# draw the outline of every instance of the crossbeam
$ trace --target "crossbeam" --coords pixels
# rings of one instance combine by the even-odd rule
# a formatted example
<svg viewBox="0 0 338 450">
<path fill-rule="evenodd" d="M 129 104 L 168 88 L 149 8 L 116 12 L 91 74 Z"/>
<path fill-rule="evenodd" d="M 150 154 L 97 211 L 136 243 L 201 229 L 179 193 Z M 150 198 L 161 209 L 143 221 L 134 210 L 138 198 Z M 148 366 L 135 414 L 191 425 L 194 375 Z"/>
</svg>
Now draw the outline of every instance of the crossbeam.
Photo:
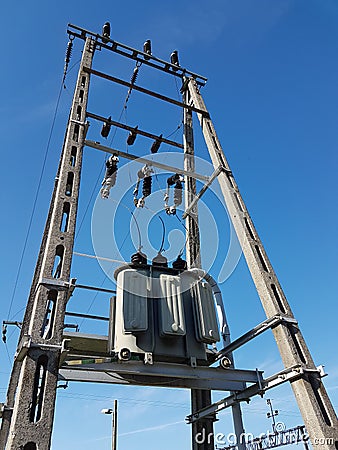
<svg viewBox="0 0 338 450">
<path fill-rule="evenodd" d="M 68 28 L 67 32 L 70 37 L 76 37 L 84 40 L 88 37 L 92 37 L 99 43 L 100 47 L 136 61 L 180 78 L 187 76 L 192 76 L 200 86 L 205 85 L 207 78 L 191 71 L 183 67 L 175 65 L 171 63 L 158 58 L 154 56 L 126 45 L 105 37 L 103 42 L 101 35 L 72 24 L 68 24 Z"/>
<path fill-rule="evenodd" d="M 210 367 L 193 367 L 181 364 L 159 363 L 152 365 L 137 361 L 129 361 L 125 363 L 117 362 L 112 362 L 99 364 L 71 365 L 67 367 L 67 363 L 64 363 L 60 370 L 61 379 L 67 381 L 81 381 L 102 382 L 106 383 L 157 386 L 162 386 L 177 388 L 202 389 L 228 391 L 232 390 L 241 391 L 246 388 L 246 383 L 259 383 L 263 380 L 262 372 L 257 371 L 234 369 L 225 369 Z"/>
<path fill-rule="evenodd" d="M 202 115 L 202 116 L 209 117 L 209 113 L 206 111 L 184 103 L 163 95 L 148 89 L 144 88 L 133 83 L 131 83 L 121 79 L 87 67 L 83 70 L 88 73 L 113 82 L 132 89 L 143 93 L 153 97 L 172 104 L 180 107 L 186 109 L 190 110 Z"/>
<path fill-rule="evenodd" d="M 87 118 L 91 118 L 108 124 L 135 133 L 151 139 L 159 141 L 159 142 L 183 149 L 183 145 L 177 142 L 161 137 L 145 131 L 141 130 L 137 128 L 133 127 L 127 125 L 110 119 L 110 120 L 101 116 L 88 112 L 86 114 Z"/>
<path fill-rule="evenodd" d="M 199 180 L 204 181 L 208 181 L 209 177 L 196 173 L 194 173 L 172 166 L 160 163 L 152 160 L 150 156 L 145 156 L 141 157 L 128 153 L 119 150 L 104 146 L 97 142 L 89 140 L 85 140 L 83 145 L 111 154 L 120 156 L 127 159 L 136 161 L 142 164 L 149 164 L 153 166 L 161 169 L 168 172 L 191 176 Z"/>
</svg>

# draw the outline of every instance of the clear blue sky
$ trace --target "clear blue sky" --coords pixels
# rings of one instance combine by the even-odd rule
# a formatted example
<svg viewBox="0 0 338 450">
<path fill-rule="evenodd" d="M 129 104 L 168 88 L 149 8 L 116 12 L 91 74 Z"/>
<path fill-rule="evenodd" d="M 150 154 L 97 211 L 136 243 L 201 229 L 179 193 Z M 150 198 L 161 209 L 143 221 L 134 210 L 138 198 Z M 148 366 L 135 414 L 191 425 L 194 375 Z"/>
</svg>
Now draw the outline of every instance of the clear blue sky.
<svg viewBox="0 0 338 450">
<path fill-rule="evenodd" d="M 179 49 L 181 64 L 209 78 L 203 94 L 225 152 L 242 194 L 316 363 L 324 364 L 329 376 L 324 380 L 334 405 L 338 407 L 337 316 L 337 220 L 338 22 L 338 4 L 332 0 L 287 0 L 187 1 L 110 3 L 62 2 L 7 2 L 1 7 L 2 55 L 0 120 L 2 132 L 1 197 L 3 217 L 1 224 L 2 248 L 0 320 L 21 320 L 25 306 L 50 199 L 78 65 L 70 71 L 62 96 L 39 195 L 15 296 L 10 309 L 14 285 L 40 174 L 62 76 L 64 55 L 67 42 L 66 26 L 70 22 L 98 32 L 107 19 L 111 22 L 113 39 L 140 49 L 145 39 L 151 38 L 155 55 L 166 60 L 173 49 Z M 190 430 L 183 422 L 189 411 L 189 393 L 184 391 L 72 384 L 68 389 L 59 391 L 52 449 L 110 449 L 110 418 L 99 413 L 100 409 L 111 407 L 114 397 L 120 400 L 119 448 L 170 449 L 176 441 L 179 448 L 189 448 Z M 233 339 L 265 318 L 243 258 L 222 288 Z M 166 135 L 174 131 L 181 119 L 175 107 L 163 109 L 159 102 L 151 102 L 133 92 L 124 121 L 132 125 L 140 124 L 145 129 Z M 93 253 L 90 225 L 94 200 L 87 205 L 102 168 L 104 156 L 86 149 L 78 223 L 83 221 L 75 247 L 78 252 Z M 271 333 L 235 353 L 237 367 L 263 369 L 269 375 L 282 368 Z M 101 81 L 94 81 L 89 111 L 118 118 L 126 92 Z M 285 424 L 291 427 L 302 423 L 289 386 L 268 393 Z M 265 399 L 257 399 L 244 407 L 246 431 L 258 434 L 268 429 Z M 7 348 L 0 343 L 0 401 L 4 401 L 12 356 L 16 347 L 18 332 L 9 327 Z M 99 285 L 104 281 L 104 272 L 95 262 L 74 257 L 73 275 L 83 282 Z M 142 67 L 138 83 L 177 98 L 176 84 Z M 107 314 L 107 297 L 82 294 L 73 298 L 73 309 Z M 95 60 L 98 68 L 128 79 L 134 67 L 115 57 L 111 60 L 98 53 Z M 232 431 L 230 413 L 222 413 L 215 429 L 226 434 Z M 229 238 L 229 224 L 223 221 L 217 228 L 226 243 Z M 113 146 L 125 150 L 125 134 L 117 132 Z M 204 159 L 207 154 L 196 131 L 196 152 Z M 221 267 L 222 254 L 217 254 L 211 273 L 216 277 Z M 121 221 L 116 230 L 118 244 L 122 245 L 125 227 Z M 79 61 L 81 44 L 75 43 L 71 66 Z M 128 258 L 133 249 L 127 238 L 121 257 Z M 133 150 L 139 155 L 148 152 L 141 139 Z M 99 128 L 93 123 L 90 130 L 91 138 L 99 140 Z M 217 210 L 217 201 L 210 196 L 210 211 Z M 97 331 L 85 323 L 80 325 L 83 331 Z M 171 221 L 167 226 L 170 231 L 180 225 Z M 123 200 L 130 207 L 130 196 Z"/>
</svg>

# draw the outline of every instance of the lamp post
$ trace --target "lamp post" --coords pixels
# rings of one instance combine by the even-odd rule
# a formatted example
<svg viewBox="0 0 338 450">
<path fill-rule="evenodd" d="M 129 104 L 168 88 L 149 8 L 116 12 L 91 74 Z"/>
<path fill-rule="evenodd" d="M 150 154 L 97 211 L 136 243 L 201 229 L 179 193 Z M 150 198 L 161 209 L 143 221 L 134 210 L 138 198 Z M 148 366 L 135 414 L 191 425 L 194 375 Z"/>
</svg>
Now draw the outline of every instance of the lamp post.
<svg viewBox="0 0 338 450">
<path fill-rule="evenodd" d="M 117 448 L 117 400 L 114 400 L 114 408 L 104 409 L 101 410 L 101 413 L 105 414 L 109 414 L 112 415 L 112 450 L 116 450 Z"/>
</svg>

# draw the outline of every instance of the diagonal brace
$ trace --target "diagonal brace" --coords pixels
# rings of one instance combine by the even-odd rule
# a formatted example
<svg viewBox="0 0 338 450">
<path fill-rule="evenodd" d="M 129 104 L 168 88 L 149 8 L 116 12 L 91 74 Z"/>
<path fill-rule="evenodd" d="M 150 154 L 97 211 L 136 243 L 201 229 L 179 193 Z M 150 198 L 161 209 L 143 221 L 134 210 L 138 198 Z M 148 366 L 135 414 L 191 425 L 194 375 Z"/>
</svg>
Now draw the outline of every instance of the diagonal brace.
<svg viewBox="0 0 338 450">
<path fill-rule="evenodd" d="M 187 208 L 182 216 L 182 219 L 186 219 L 186 218 L 190 213 L 193 208 L 194 208 L 198 201 L 203 195 L 213 182 L 223 170 L 223 167 L 219 166 L 209 178 L 208 180 L 194 198 L 190 204 Z"/>
<path fill-rule="evenodd" d="M 276 315 L 267 319 L 256 326 L 232 342 L 221 350 L 215 354 L 215 361 L 220 359 L 224 356 L 232 352 L 243 345 L 264 332 L 269 329 L 274 327 L 282 323 L 286 324 L 286 322 L 297 326 L 298 322 L 294 318 L 280 315 Z"/>
</svg>

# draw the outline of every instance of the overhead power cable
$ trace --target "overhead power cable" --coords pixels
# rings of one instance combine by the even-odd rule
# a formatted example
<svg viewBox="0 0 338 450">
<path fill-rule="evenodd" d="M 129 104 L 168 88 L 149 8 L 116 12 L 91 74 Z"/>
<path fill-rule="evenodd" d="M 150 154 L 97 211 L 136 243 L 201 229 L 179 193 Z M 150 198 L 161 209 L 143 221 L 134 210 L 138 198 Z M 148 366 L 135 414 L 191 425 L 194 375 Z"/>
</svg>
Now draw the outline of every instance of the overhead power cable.
<svg viewBox="0 0 338 450">
<path fill-rule="evenodd" d="M 54 112 L 53 118 L 45 151 L 42 165 L 37 187 L 34 199 L 33 205 L 25 238 L 16 275 L 14 286 L 11 298 L 9 305 L 8 316 L 7 320 L 9 320 L 17 288 L 23 262 L 26 251 L 29 236 L 31 229 L 39 195 L 43 177 L 45 170 L 47 158 L 49 153 L 50 145 L 54 129 L 55 124 L 60 102 L 64 81 L 64 77 L 63 77 L 58 94 Z"/>
</svg>

